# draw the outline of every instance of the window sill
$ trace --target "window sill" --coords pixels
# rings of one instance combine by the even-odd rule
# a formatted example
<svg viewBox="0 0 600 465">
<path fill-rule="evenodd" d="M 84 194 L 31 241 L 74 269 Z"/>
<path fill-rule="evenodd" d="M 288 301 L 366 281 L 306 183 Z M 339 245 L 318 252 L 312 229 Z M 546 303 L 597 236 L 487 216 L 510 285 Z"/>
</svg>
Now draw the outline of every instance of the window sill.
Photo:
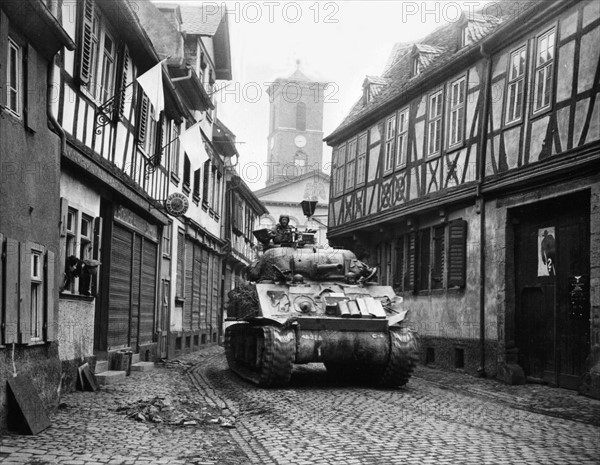
<svg viewBox="0 0 600 465">
<path fill-rule="evenodd" d="M 531 110 L 530 121 L 533 121 L 546 115 L 551 112 L 552 108 L 552 105 L 549 105 L 548 107 L 535 111 Z"/>
<path fill-rule="evenodd" d="M 189 195 L 189 194 L 191 191 L 191 189 L 189 185 L 184 183 L 182 187 L 182 190 L 184 194 Z"/>
<path fill-rule="evenodd" d="M 59 298 L 64 300 L 85 301 L 90 302 L 94 301 L 95 297 L 96 296 L 86 296 L 78 294 L 73 294 L 60 292 L 62 293 L 59 294 Z"/>
<path fill-rule="evenodd" d="M 163 259 L 170 260 L 171 260 L 171 256 L 168 254 L 163 254 Z"/>
<path fill-rule="evenodd" d="M 197 205 L 199 205 L 200 200 L 200 196 L 196 194 L 194 194 L 193 197 L 193 202 Z"/>
<path fill-rule="evenodd" d="M 520 118 L 520 119 L 506 123 L 502 126 L 502 130 L 507 130 L 522 124 L 523 122 L 523 118 Z"/>
<path fill-rule="evenodd" d="M 458 151 L 464 148 L 465 146 L 465 144 L 463 140 L 462 142 L 454 144 L 455 145 L 450 146 L 447 148 L 445 153 L 448 154 Z"/>
<path fill-rule="evenodd" d="M 179 186 L 180 180 L 179 176 L 177 174 L 173 173 L 171 173 L 171 181 L 175 186 Z"/>
</svg>

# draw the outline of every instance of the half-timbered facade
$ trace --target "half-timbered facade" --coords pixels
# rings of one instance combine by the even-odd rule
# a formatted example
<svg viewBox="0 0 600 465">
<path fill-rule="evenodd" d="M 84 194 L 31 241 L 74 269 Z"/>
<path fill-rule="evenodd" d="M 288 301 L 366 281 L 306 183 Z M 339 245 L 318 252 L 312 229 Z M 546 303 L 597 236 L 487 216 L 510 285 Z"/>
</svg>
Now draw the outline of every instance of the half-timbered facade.
<svg viewBox="0 0 600 465">
<path fill-rule="evenodd" d="M 595 1 L 527 2 L 500 1 L 476 13 L 465 13 L 461 21 L 438 28 L 418 44 L 397 46 L 382 77 L 365 79 L 363 95 L 342 124 L 325 140 L 334 148 L 329 221 L 329 241 L 355 248 L 373 264 L 379 265 L 379 280 L 394 286 L 403 298 L 422 337 L 422 361 L 500 377 L 506 381 L 539 380 L 600 396 L 598 373 L 600 338 L 600 300 L 591 290 L 598 286 L 600 219 L 597 214 L 600 189 L 600 115 L 598 107 L 599 69 L 600 6 Z"/>
<path fill-rule="evenodd" d="M 225 196 L 226 182 L 226 163 L 232 155 L 227 144 L 220 144 L 221 133 L 214 94 L 218 82 L 231 79 L 231 70 L 227 16 L 224 9 L 210 8 L 206 11 L 200 6 L 180 6 L 174 3 L 144 4 L 137 12 L 161 58 L 166 59 L 169 75 L 188 115 L 178 130 L 165 140 L 172 141 L 168 193 L 179 193 L 186 197 L 189 207 L 185 215 L 171 220 L 167 229 L 169 238 L 164 238 L 162 289 L 164 297 L 161 303 L 168 326 L 162 334 L 168 341 L 168 356 L 196 350 L 202 345 L 219 342 L 223 316 L 223 268 L 227 241 L 222 232 L 226 222 Z M 191 142 L 186 145 L 177 141 L 177 134 L 193 132 Z"/>
</svg>

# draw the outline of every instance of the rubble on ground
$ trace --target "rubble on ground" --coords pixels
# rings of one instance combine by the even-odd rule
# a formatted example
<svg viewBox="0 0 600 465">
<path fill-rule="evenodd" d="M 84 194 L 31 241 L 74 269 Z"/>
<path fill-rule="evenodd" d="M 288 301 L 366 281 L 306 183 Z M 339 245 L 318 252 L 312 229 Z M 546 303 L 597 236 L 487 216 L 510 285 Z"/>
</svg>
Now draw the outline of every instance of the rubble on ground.
<svg viewBox="0 0 600 465">
<path fill-rule="evenodd" d="M 144 398 L 134 402 L 118 406 L 115 411 L 124 413 L 127 417 L 139 422 L 162 423 L 175 426 L 195 426 L 209 424 L 217 424 L 225 428 L 235 428 L 235 418 L 231 417 L 226 417 L 214 414 L 204 406 L 192 401 L 185 397 L 181 399 L 175 399 L 169 396 L 156 396 L 152 398 Z"/>
</svg>

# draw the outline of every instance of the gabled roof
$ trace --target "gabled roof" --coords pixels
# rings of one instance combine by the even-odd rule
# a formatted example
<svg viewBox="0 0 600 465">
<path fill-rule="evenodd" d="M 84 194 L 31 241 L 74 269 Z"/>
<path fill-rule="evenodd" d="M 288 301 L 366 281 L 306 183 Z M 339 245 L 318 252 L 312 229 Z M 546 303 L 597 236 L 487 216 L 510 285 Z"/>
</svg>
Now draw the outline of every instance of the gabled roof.
<svg viewBox="0 0 600 465">
<path fill-rule="evenodd" d="M 215 79 L 232 80 L 232 73 L 228 17 L 226 7 L 215 2 L 211 2 L 204 5 L 195 7 L 189 6 L 181 6 L 181 16 L 183 21 L 182 30 L 185 34 L 212 37 L 214 44 Z"/>
<path fill-rule="evenodd" d="M 518 4 L 520 15 L 515 15 L 514 0 L 498 0 L 499 6 L 495 10 L 499 16 L 483 15 L 479 12 L 469 14 L 466 18 L 467 31 L 476 41 L 457 51 L 459 28 L 465 22 L 442 25 L 416 44 L 395 44 L 383 76 L 388 81 L 386 85 L 381 85 L 376 94 L 367 102 L 362 98 L 356 102 L 340 125 L 323 140 L 332 142 L 350 132 L 353 127 L 361 125 L 367 118 L 375 118 L 379 112 L 391 106 L 393 101 L 402 101 L 415 92 L 422 92 L 425 86 L 433 86 L 438 83 L 431 79 L 435 73 L 459 58 L 476 53 L 479 46 L 477 42 L 493 35 L 498 28 L 504 30 L 515 21 L 525 21 L 525 12 L 535 11 L 533 7 L 551 3 L 543 0 L 524 0 Z M 418 55 L 423 71 L 414 78 L 411 74 L 411 58 Z"/>
<path fill-rule="evenodd" d="M 216 2 L 210 4 L 196 7 L 188 6 L 182 6 L 180 7 L 183 24 L 182 29 L 186 34 L 209 36 L 214 36 L 226 15 L 226 8 L 218 5 Z"/>
</svg>

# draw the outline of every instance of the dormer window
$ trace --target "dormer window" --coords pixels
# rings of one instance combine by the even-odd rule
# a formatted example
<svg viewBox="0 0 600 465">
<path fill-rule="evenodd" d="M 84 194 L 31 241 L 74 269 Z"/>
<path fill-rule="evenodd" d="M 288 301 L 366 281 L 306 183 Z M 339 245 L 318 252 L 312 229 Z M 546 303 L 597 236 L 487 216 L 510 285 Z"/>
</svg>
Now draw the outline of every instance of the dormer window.
<svg viewBox="0 0 600 465">
<path fill-rule="evenodd" d="M 418 76 L 421 72 L 421 64 L 419 55 L 414 55 L 412 58 L 412 77 Z"/>
<path fill-rule="evenodd" d="M 468 24 L 466 21 L 465 23 L 459 26 L 458 37 L 459 42 L 458 44 L 458 48 L 460 49 L 465 47 L 471 43 L 470 35 L 468 31 Z"/>
</svg>

